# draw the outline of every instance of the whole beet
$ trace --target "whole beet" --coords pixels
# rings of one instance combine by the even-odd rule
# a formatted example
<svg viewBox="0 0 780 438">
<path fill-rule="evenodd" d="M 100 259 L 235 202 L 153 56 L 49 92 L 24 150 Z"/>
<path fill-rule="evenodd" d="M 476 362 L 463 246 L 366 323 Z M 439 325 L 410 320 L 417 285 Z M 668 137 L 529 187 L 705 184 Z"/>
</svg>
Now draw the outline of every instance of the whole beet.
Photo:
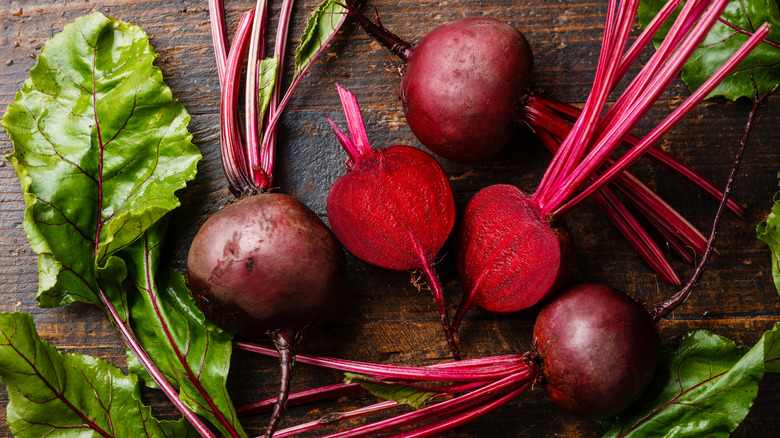
<svg viewBox="0 0 780 438">
<path fill-rule="evenodd" d="M 587 418 L 600 419 L 612 416 L 624 410 L 640 396 L 651 380 L 659 352 L 659 339 L 651 316 L 643 306 L 624 293 L 608 286 L 595 284 L 582 284 L 566 290 L 553 298 L 538 315 L 533 332 L 534 347 L 543 362 L 544 387 L 549 396 L 560 406 L 573 414 Z"/>
<path fill-rule="evenodd" d="M 436 154 L 455 161 L 470 162 L 487 159 L 508 144 L 514 133 L 521 114 L 533 69 L 533 55 L 530 45 L 522 33 L 507 23 L 487 17 L 469 17 L 439 26 L 429 33 L 416 45 L 405 41 L 361 13 L 353 0 L 344 0 L 348 13 L 371 37 L 400 58 L 404 65 L 401 87 L 402 106 L 409 126 L 421 143 Z"/>
<path fill-rule="evenodd" d="M 483 17 L 471 17 L 442 25 L 436 28 L 409 50 L 405 60 L 406 65 L 401 84 L 401 97 L 406 118 L 411 129 L 420 142 L 435 153 L 454 161 L 469 162 L 486 159 L 501 150 L 512 138 L 522 99 L 526 92 L 533 68 L 533 59 L 531 47 L 523 35 L 511 25 L 495 19 Z"/>
<path fill-rule="evenodd" d="M 253 339 L 263 338 L 270 330 L 284 330 L 295 332 L 319 320 L 333 307 L 345 278 L 345 256 L 338 241 L 318 216 L 298 200 L 287 195 L 266 193 L 245 198 L 228 206 L 209 217 L 193 240 L 188 257 L 188 275 L 190 289 L 199 306 L 209 318 L 229 332 Z"/>
</svg>

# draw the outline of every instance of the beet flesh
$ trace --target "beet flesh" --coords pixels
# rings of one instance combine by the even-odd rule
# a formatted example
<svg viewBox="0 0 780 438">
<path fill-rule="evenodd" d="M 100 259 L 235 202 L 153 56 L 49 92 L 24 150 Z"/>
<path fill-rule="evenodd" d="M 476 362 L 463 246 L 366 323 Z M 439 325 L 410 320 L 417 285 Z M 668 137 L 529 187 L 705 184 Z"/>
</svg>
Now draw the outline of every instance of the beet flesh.
<svg viewBox="0 0 780 438">
<path fill-rule="evenodd" d="M 408 146 L 397 145 L 386 148 L 378 149 L 356 161 L 349 172 L 337 180 L 330 189 L 327 202 L 327 213 L 331 228 L 346 249 L 359 259 L 376 266 L 393 270 L 419 270 L 432 263 L 455 225 L 455 207 L 449 181 L 436 160 L 424 151 Z"/>
<path fill-rule="evenodd" d="M 483 160 L 495 154 L 507 144 L 513 135 L 516 118 L 533 69 L 533 59 L 531 47 L 523 35 L 511 25 L 491 18 L 474 17 L 463 19 L 437 27 L 409 51 L 401 86 L 401 94 L 405 115 L 410 128 L 423 145 L 438 155 L 455 161 L 468 162 Z"/>
<path fill-rule="evenodd" d="M 582 284 L 569 289 L 554 297 L 542 310 L 536 320 L 533 332 L 534 347 L 543 361 L 544 387 L 549 396 L 561 407 L 578 416 L 595 419 L 602 419 L 615 415 L 624 410 L 640 396 L 651 380 L 659 352 L 659 339 L 651 317 L 643 306 L 624 293 L 608 286 L 593 284 Z"/>
<path fill-rule="evenodd" d="M 247 197 L 231 204 L 209 217 L 193 240 L 188 257 L 188 271 L 189 287 L 199 306 L 210 319 L 229 332 L 252 339 L 264 338 L 267 331 L 284 330 L 295 332 L 321 319 L 334 305 L 344 281 L 346 273 L 344 253 L 336 238 L 318 216 L 301 202 L 287 195 L 266 193 Z"/>
<path fill-rule="evenodd" d="M 457 264 L 463 284 L 464 296 L 453 326 L 457 327 L 464 313 L 473 306 L 496 312 L 514 312 L 533 306 L 551 293 L 568 274 L 571 268 L 572 250 L 571 238 L 564 228 L 552 228 L 532 198 L 513 185 L 492 185 L 481 190 L 469 201 L 458 229 L 457 242 Z"/>
</svg>

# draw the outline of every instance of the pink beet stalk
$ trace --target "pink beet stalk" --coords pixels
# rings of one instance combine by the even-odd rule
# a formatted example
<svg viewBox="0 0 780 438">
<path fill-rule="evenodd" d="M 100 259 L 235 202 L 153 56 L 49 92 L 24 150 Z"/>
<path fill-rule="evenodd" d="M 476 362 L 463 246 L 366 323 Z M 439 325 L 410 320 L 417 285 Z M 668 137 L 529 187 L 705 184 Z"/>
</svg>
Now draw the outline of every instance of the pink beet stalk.
<svg viewBox="0 0 780 438">
<path fill-rule="evenodd" d="M 632 130 L 653 105 L 712 27 L 728 2 L 724 0 L 687 2 L 660 47 L 608 111 L 604 112 L 607 97 L 627 70 L 625 62 L 636 56 L 633 48 L 627 57 L 622 54 L 634 16 L 635 3 L 625 3 L 619 10 L 616 0 L 612 0 L 594 86 L 584 108 L 571 130 L 552 123 L 546 143 L 557 152 L 535 193 L 528 195 L 511 186 L 491 186 L 478 193 L 467 206 L 459 232 L 458 266 L 464 283 L 462 300 L 453 320 L 453 330 L 457 330 L 466 312 L 474 306 L 497 312 L 517 311 L 536 304 L 554 290 L 567 273 L 567 254 L 571 251 L 568 234 L 555 226 L 561 216 L 620 176 L 619 184 L 678 248 L 691 244 L 700 254 L 704 249 L 704 237 L 677 213 L 629 174 L 621 175 L 630 165 L 675 125 L 753 50 L 768 33 L 768 25 L 762 26 L 718 71 L 656 127 L 636 142 L 630 142 L 628 152 L 613 160 L 612 153 L 629 137 Z M 641 234 L 626 234 L 648 259 L 659 257 Z M 627 229 L 630 219 L 612 202 L 612 216 L 619 217 L 618 226 Z M 652 265 L 658 270 L 665 270 L 664 262 Z"/>
<path fill-rule="evenodd" d="M 448 179 L 439 165 L 431 156 L 417 148 L 397 145 L 382 149 L 372 149 L 369 143 L 356 97 L 347 90 L 337 86 L 350 134 L 343 133 L 331 122 L 337 137 L 350 157 L 349 171 L 332 186 L 327 199 L 327 212 L 331 227 L 345 248 L 358 258 L 373 265 L 394 270 L 411 270 L 419 272 L 434 296 L 446 341 L 454 358 L 459 358 L 460 354 L 451 330 L 442 285 L 434 266 L 436 257 L 453 228 L 455 217 L 454 201 Z"/>
</svg>

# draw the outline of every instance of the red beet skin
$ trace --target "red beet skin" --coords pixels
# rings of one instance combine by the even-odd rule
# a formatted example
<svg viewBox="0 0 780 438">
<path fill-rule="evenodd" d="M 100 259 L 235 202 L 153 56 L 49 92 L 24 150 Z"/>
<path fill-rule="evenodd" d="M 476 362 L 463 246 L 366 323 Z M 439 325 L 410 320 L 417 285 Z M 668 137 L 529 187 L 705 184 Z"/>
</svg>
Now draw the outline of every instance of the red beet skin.
<svg viewBox="0 0 780 438">
<path fill-rule="evenodd" d="M 624 410 L 640 396 L 651 380 L 659 352 L 659 341 L 653 321 L 645 308 L 623 292 L 604 285 L 584 284 L 571 288 L 557 295 L 544 308 L 537 317 L 533 333 L 534 347 L 543 361 L 543 370 L 546 380 L 544 387 L 549 396 L 560 406 L 573 414 L 587 418 L 600 419 L 610 417 Z"/>
<path fill-rule="evenodd" d="M 513 126 L 532 72 L 533 58 L 530 46 L 522 34 L 509 24 L 494 19 L 473 17 L 464 19 L 437 27 L 409 51 L 401 86 L 401 94 L 405 115 L 410 127 L 419 140 L 433 152 L 451 160 L 466 162 L 481 160 L 493 155 L 508 143 L 514 132 Z"/>
<path fill-rule="evenodd" d="M 247 197 L 213 214 L 204 224 L 193 241 L 188 258 L 188 275 L 190 289 L 199 306 L 210 319 L 228 331 L 249 338 L 264 338 L 268 330 L 285 330 L 296 332 L 322 318 L 334 305 L 346 275 L 344 252 L 335 237 L 317 215 L 295 198 L 286 195 L 266 193 Z"/>
<path fill-rule="evenodd" d="M 346 249 L 358 258 L 373 265 L 392 270 L 423 270 L 431 268 L 434 260 L 454 226 L 455 216 L 454 201 L 448 179 L 438 163 L 428 154 L 416 148 L 398 145 L 382 149 L 374 149 L 373 153 L 363 156 L 353 164 L 350 172 L 338 179 L 329 192 L 327 203 L 327 212 L 331 228 Z"/>
<path fill-rule="evenodd" d="M 459 228 L 457 262 L 463 285 L 464 296 L 452 327 L 455 331 L 466 311 L 475 306 L 494 312 L 512 312 L 527 308 L 539 302 L 550 293 L 569 272 L 571 264 L 571 240 L 569 234 L 552 228 L 533 200 L 519 189 L 511 185 L 492 185 L 478 192 L 468 203 Z"/>
</svg>

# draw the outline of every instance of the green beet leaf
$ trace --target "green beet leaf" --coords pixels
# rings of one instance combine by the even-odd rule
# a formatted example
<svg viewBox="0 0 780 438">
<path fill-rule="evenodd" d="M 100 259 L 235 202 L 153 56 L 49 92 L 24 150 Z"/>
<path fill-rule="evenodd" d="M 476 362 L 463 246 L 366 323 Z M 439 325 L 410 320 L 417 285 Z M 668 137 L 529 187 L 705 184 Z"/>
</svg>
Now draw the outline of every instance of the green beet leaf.
<svg viewBox="0 0 780 438">
<path fill-rule="evenodd" d="M 39 255 L 39 303 L 45 307 L 61 306 L 75 300 L 99 304 L 101 291 L 108 293 L 115 289 L 124 276 L 123 264 L 114 254 L 137 239 L 155 222 L 180 203 L 173 193 L 193 178 L 200 155 L 187 128 L 190 117 L 165 84 L 159 69 L 152 64 L 156 56 L 142 28 L 94 13 L 70 24 L 46 43 L 30 76 L 1 121 L 13 142 L 14 150 L 8 157 L 20 177 L 26 204 L 24 226 L 32 247 Z"/>
<path fill-rule="evenodd" d="M 266 117 L 276 83 L 279 64 L 279 60 L 278 56 L 274 56 L 259 61 L 258 72 L 258 114 L 260 118 L 259 125 L 262 126 L 264 117 Z"/>
<path fill-rule="evenodd" d="M 772 274 L 776 290 L 780 291 L 780 191 L 774 195 L 773 205 L 765 220 L 760 223 L 757 227 L 757 238 L 768 246 L 771 252 L 772 268 Z"/>
<path fill-rule="evenodd" d="M 345 383 L 358 383 L 368 392 L 381 399 L 395 402 L 402 405 L 407 405 L 412 407 L 418 409 L 430 400 L 437 395 L 437 393 L 406 385 L 399 383 L 391 383 L 380 381 L 365 375 L 349 372 L 345 374 Z"/>
<path fill-rule="evenodd" d="M 754 401 L 760 381 L 765 371 L 776 371 L 780 352 L 780 322 L 773 329 L 765 333 L 758 343 L 751 348 L 737 346 L 732 341 L 706 331 L 695 331 L 684 335 L 675 353 L 664 355 L 657 369 L 656 377 L 647 393 L 646 399 L 639 402 L 638 406 L 619 416 L 602 424 L 608 430 L 604 437 L 690 437 L 694 436 L 726 437 L 735 430 L 747 414 Z"/>
<path fill-rule="evenodd" d="M 142 404 L 137 377 L 133 375 L 126 376 L 117 368 L 104 360 L 79 354 L 65 354 L 39 339 L 31 315 L 23 313 L 0 313 L 0 378 L 7 385 L 9 396 L 7 415 L 8 427 L 19 438 L 60 437 L 191 437 L 198 436 L 185 421 L 163 422 L 154 418 L 149 407 Z"/>
<path fill-rule="evenodd" d="M 682 78 L 692 91 L 696 89 L 720 67 L 748 38 L 747 33 L 751 33 L 765 22 L 772 24 L 772 29 L 765 43 L 760 44 L 740 65 L 734 72 L 730 75 L 711 93 L 710 97 L 721 96 L 734 100 L 743 97 L 753 98 L 754 90 L 751 77 L 755 78 L 759 95 L 776 88 L 780 83 L 780 13 L 777 0 L 732 0 L 720 18 L 724 21 L 716 23 L 711 31 L 683 68 Z M 646 26 L 666 2 L 665 0 L 641 0 L 639 14 L 641 26 Z M 671 25 L 671 18 L 655 38 L 655 45 L 659 45 Z"/>
<path fill-rule="evenodd" d="M 121 253 L 130 270 L 130 277 L 134 282 L 139 293 L 130 295 L 129 299 L 131 324 L 136 335 L 146 351 L 166 377 L 180 392 L 180 398 L 195 412 L 206 418 L 221 430 L 224 436 L 245 436 L 225 386 L 229 370 L 232 347 L 232 336 L 207 320 L 190 295 L 181 272 L 167 268 L 159 269 L 162 240 L 167 228 L 167 220 L 163 219 L 155 224 L 139 239 Z M 128 351 L 128 361 L 131 371 L 145 378 L 147 385 L 156 386 L 132 353 Z"/>
<path fill-rule="evenodd" d="M 339 0 L 325 0 L 319 4 L 307 21 L 307 26 L 301 38 L 301 42 L 296 49 L 295 54 L 295 62 L 294 77 L 297 78 L 303 75 L 307 70 L 311 64 L 324 50 L 343 24 L 347 15 L 347 10 Z"/>
</svg>

